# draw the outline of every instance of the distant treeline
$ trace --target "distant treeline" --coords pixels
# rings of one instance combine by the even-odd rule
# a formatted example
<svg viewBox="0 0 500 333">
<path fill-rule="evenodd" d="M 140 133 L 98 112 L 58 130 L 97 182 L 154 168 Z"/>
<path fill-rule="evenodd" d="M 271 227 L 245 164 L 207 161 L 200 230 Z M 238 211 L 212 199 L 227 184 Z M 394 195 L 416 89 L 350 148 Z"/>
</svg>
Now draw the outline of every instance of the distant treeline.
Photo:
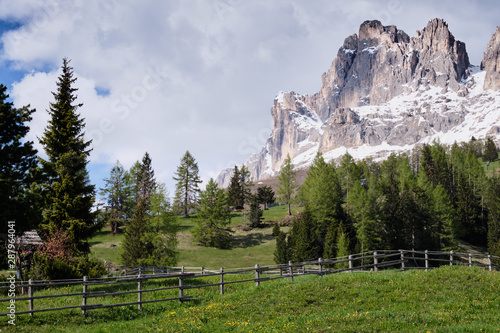
<svg viewBox="0 0 500 333">
<path fill-rule="evenodd" d="M 376 249 L 409 249 L 450 250 L 457 249 L 457 240 L 461 239 L 474 245 L 487 247 L 491 254 L 500 255 L 500 177 L 494 174 L 487 177 L 484 162 L 498 159 L 497 147 L 489 137 L 485 142 L 473 139 L 469 143 L 455 144 L 450 147 L 437 143 L 422 146 L 408 153 L 398 155 L 393 154 L 380 164 L 369 159 L 357 162 L 347 153 L 337 167 L 334 163 L 327 163 L 319 153 L 309 170 L 305 181 L 298 191 L 297 201 L 305 206 L 305 211 L 294 218 L 288 237 L 282 232 L 276 232 L 277 242 L 275 261 L 281 263 L 290 260 L 299 261 L 322 257 L 327 258 Z"/>
</svg>

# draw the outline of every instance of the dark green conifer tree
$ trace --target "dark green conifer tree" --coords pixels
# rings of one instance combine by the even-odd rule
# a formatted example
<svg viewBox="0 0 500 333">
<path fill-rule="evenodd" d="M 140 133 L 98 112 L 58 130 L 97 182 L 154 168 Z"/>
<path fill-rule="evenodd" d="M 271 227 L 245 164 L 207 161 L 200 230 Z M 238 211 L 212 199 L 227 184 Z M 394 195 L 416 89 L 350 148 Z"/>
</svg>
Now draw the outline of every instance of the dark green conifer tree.
<svg viewBox="0 0 500 333">
<path fill-rule="evenodd" d="M 293 222 L 290 232 L 290 237 L 292 241 L 289 243 L 291 247 L 291 255 L 294 261 L 298 262 L 317 259 L 320 255 L 321 251 L 320 245 L 316 236 L 316 226 L 313 219 L 313 215 L 308 206 L 305 209 L 300 215 L 297 215 Z"/>
<path fill-rule="evenodd" d="M 337 227 L 338 223 L 331 223 L 328 227 L 325 237 L 323 254 L 323 258 L 328 258 L 326 259 L 334 258 L 336 257 L 337 249 L 337 233 L 338 229 Z"/>
<path fill-rule="evenodd" d="M 257 191 L 257 195 L 259 200 L 259 203 L 264 205 L 264 210 L 268 210 L 268 204 L 271 204 L 275 202 L 275 194 L 271 186 L 260 186 Z"/>
<path fill-rule="evenodd" d="M 7 234 L 7 221 L 16 221 L 15 231 L 18 234 L 36 227 L 40 223 L 42 216 L 39 207 L 37 185 L 32 183 L 40 181 L 37 171 L 37 152 L 33 147 L 33 141 L 26 141 L 25 137 L 29 130 L 27 123 L 32 120 L 32 114 L 36 111 L 28 106 L 20 108 L 14 108 L 12 103 L 8 101 L 7 87 L 0 83 L 0 226 L 0 233 Z"/>
<path fill-rule="evenodd" d="M 44 187 L 44 200 L 43 221 L 41 225 L 42 237 L 46 240 L 50 239 L 59 229 L 68 235 L 70 243 L 75 245 L 77 252 L 88 253 L 89 249 L 87 241 L 103 226 L 96 222 L 97 212 L 92 209 L 95 201 L 95 187 L 90 183 L 86 167 L 89 162 L 90 148 L 91 141 L 84 141 L 84 119 L 79 116 L 77 109 L 83 105 L 75 103 L 77 88 L 73 88 L 76 79 L 73 75 L 73 68 L 69 66 L 69 60 L 64 58 L 62 68 L 62 73 L 57 82 L 57 91 L 53 94 L 55 101 L 51 103 L 48 112 L 51 117 L 40 141 L 43 146 L 48 158 L 40 160 L 47 181 Z"/>
<path fill-rule="evenodd" d="M 259 227 L 262 219 L 263 212 L 260 208 L 259 201 L 259 199 L 257 195 L 252 195 L 250 199 L 250 208 L 248 217 L 250 224 L 250 228 L 255 228 Z"/>
<path fill-rule="evenodd" d="M 494 142 L 491 137 L 488 137 L 485 143 L 484 149 L 483 158 L 485 161 L 492 162 L 498 159 L 498 150 Z"/>
<path fill-rule="evenodd" d="M 33 142 L 24 139 L 29 130 L 28 124 L 32 119 L 31 115 L 36 111 L 28 106 L 20 108 L 14 108 L 12 103 L 8 101 L 7 88 L 0 83 L 0 234 L 7 234 L 9 221 L 15 221 L 14 233 L 19 235 L 26 231 L 36 228 L 42 220 L 41 201 L 39 185 L 34 182 L 40 182 L 40 177 L 37 166 L 36 151 L 33 147 Z M 0 268 L 7 266 L 7 250 L 5 246 L 0 246 Z M 20 267 L 20 261 L 17 266 Z"/>
<path fill-rule="evenodd" d="M 231 175 L 230 185 L 228 189 L 228 193 L 230 205 L 235 209 L 243 209 L 245 204 L 251 196 L 250 188 L 252 184 L 249 180 L 249 172 L 245 166 L 241 166 L 240 170 L 236 165 L 235 167 L 232 176 Z"/>
</svg>

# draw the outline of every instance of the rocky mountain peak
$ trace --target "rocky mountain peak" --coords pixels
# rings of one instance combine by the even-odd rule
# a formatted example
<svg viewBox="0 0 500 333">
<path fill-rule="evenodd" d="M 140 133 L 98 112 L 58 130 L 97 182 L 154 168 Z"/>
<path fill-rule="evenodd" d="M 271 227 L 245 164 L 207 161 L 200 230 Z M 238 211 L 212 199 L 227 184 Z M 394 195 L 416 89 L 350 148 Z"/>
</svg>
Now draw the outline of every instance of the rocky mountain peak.
<svg viewBox="0 0 500 333">
<path fill-rule="evenodd" d="M 488 44 L 481 63 L 481 69 L 486 71 L 486 75 L 484 85 L 484 89 L 500 90 L 500 26 L 496 27 L 496 31 L 491 38 Z"/>
<path fill-rule="evenodd" d="M 381 22 L 377 20 L 369 20 L 362 23 L 359 29 L 359 39 L 360 43 L 363 47 L 378 46 L 381 42 L 394 43 L 405 42 L 409 42 L 409 37 L 403 30 L 398 30 L 396 26 L 392 25 L 388 26 L 383 26 Z"/>
<path fill-rule="evenodd" d="M 449 30 L 446 22 L 441 19 L 433 19 L 414 37 L 410 38 L 405 32 L 392 25 L 384 27 L 381 22 L 376 20 L 366 21 L 361 24 L 358 34 L 347 37 L 327 73 L 323 74 L 321 91 L 313 99 L 313 106 L 319 108 L 319 116 L 325 122 L 335 109 L 355 107 L 366 105 L 376 105 L 386 102 L 405 91 L 404 85 L 415 89 L 423 83 L 451 89 L 457 92 L 460 80 L 467 75 L 467 69 L 470 65 L 468 57 L 464 43 L 456 40 Z"/>
<path fill-rule="evenodd" d="M 408 150 L 415 145 L 439 140 L 443 143 L 469 140 L 471 136 L 481 138 L 490 135 L 500 139 L 500 115 L 497 111 L 500 107 L 500 41 L 500 26 L 489 43 L 481 67 L 486 73 L 480 72 L 479 68 L 470 66 L 465 44 L 454 37 L 444 20 L 435 18 L 431 20 L 411 38 L 402 30 L 393 25 L 385 26 L 378 20 L 363 21 L 357 34 L 352 34 L 345 39 L 330 67 L 322 76 L 321 90 L 313 95 L 305 95 L 292 92 L 279 93 L 271 109 L 273 130 L 265 146 L 260 153 L 252 155 L 246 164 L 252 178 L 256 180 L 276 175 L 288 153 L 297 168 L 308 166 L 318 151 L 322 152 L 327 160 L 338 157 L 348 149 L 351 155 L 360 157 L 381 157 L 392 151 Z M 219 185 L 226 186 L 232 169 L 228 169 L 219 175 Z M 498 91 L 483 91 L 483 79 L 485 88 Z"/>
</svg>

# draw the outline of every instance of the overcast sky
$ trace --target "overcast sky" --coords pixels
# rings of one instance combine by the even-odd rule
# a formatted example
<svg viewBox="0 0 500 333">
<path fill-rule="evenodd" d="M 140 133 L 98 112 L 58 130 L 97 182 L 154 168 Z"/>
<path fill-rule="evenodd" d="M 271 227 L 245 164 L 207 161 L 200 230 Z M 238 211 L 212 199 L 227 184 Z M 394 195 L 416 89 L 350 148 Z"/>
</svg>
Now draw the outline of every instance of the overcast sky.
<svg viewBox="0 0 500 333">
<path fill-rule="evenodd" d="M 157 179 L 166 183 L 170 193 L 174 193 L 173 176 L 184 152 L 188 149 L 197 160 L 203 180 L 215 177 L 221 169 L 245 162 L 251 154 L 260 151 L 271 132 L 271 117 L 269 111 L 278 92 L 290 90 L 300 93 L 314 93 L 320 89 L 322 72 L 327 71 L 345 37 L 358 32 L 361 22 L 371 19 L 381 20 L 384 25 L 394 24 L 412 37 L 434 17 L 444 18 L 456 39 L 464 41 L 472 64 L 479 65 L 486 46 L 500 20 L 500 5 L 498 1 L 409 1 L 255 0 L 192 0 L 188 1 L 132 0 L 0 0 L 0 83 L 5 84 L 16 107 L 29 104 L 36 109 L 29 137 L 43 156 L 43 150 L 36 139 L 42 135 L 48 119 L 46 110 L 53 99 L 51 91 L 55 91 L 63 56 L 70 58 L 77 78 L 78 101 L 84 103 L 80 111 L 86 122 L 86 138 L 94 140 L 89 169 L 92 182 L 99 187 L 117 159 L 128 168 L 147 151 L 151 155 Z"/>
</svg>

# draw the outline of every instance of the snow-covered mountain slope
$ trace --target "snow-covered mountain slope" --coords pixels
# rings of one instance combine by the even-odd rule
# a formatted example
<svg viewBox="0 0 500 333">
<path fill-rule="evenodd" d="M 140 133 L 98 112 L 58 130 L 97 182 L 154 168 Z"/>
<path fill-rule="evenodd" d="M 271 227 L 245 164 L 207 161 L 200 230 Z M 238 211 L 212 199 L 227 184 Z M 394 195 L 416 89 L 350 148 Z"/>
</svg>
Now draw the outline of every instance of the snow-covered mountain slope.
<svg viewBox="0 0 500 333">
<path fill-rule="evenodd" d="M 282 92 L 275 98 L 271 113 L 273 121 L 273 131 L 265 146 L 260 153 L 252 155 L 246 164 L 254 180 L 269 178 L 278 174 L 284 159 L 289 153 L 296 168 L 308 168 L 318 151 L 328 160 L 337 159 L 348 151 L 356 159 L 371 157 L 377 159 L 386 158 L 390 153 L 410 150 L 416 145 L 438 141 L 445 144 L 470 140 L 472 136 L 479 139 L 490 136 L 500 143 L 500 90 L 494 81 L 500 71 L 499 57 L 500 29 L 496 31 L 487 48 L 481 67 L 470 66 L 464 44 L 454 39 L 445 22 L 439 19 L 434 19 L 414 37 L 410 38 L 402 31 L 393 26 L 384 27 L 377 21 L 366 21 L 361 25 L 359 35 L 349 36 L 340 49 L 329 71 L 323 75 L 321 91 L 313 95 L 301 95 L 294 92 Z M 220 172 L 218 179 L 219 186 L 227 186 L 232 168 Z"/>
</svg>

